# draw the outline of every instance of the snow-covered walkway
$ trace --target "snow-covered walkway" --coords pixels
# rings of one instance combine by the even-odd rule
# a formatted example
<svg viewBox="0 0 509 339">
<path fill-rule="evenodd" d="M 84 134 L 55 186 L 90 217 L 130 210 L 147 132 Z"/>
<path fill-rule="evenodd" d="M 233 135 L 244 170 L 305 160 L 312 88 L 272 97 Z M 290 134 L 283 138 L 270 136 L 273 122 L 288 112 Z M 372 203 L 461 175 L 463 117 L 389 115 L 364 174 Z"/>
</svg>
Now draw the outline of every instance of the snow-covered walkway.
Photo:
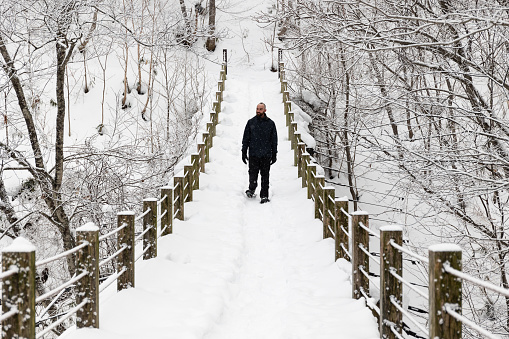
<svg viewBox="0 0 509 339">
<path fill-rule="evenodd" d="M 261 69 L 229 67 L 223 106 L 213 147 L 210 152 L 211 162 L 206 165 L 206 173 L 200 176 L 200 190 L 194 192 L 194 201 L 186 204 L 186 221 L 175 221 L 174 234 L 160 239 L 157 258 L 138 263 L 136 270 L 136 288 L 114 293 L 107 291 L 100 301 L 100 329 L 72 330 L 61 336 L 66 339 L 189 338 L 223 339 L 268 338 L 336 338 L 354 339 L 379 337 L 376 321 L 362 300 L 352 300 L 348 264 L 342 260 L 334 262 L 332 239 L 322 240 L 321 222 L 314 219 L 313 203 L 306 199 L 306 193 L 297 177 L 286 129 L 277 75 Z M 271 169 L 270 203 L 261 205 L 258 198 L 250 200 L 243 196 L 248 184 L 247 167 L 241 160 L 241 138 L 246 121 L 255 114 L 256 105 L 262 101 L 266 103 L 268 116 L 274 120 L 278 128 L 279 140 L 278 162 Z"/>
</svg>

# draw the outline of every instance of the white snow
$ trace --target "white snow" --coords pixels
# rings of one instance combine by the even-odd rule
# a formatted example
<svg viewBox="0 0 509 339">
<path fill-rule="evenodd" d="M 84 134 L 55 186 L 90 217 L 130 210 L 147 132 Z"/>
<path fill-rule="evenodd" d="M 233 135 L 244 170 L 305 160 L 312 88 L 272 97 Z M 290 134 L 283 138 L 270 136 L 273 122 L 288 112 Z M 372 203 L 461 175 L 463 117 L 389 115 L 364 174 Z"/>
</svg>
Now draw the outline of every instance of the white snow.
<svg viewBox="0 0 509 339">
<path fill-rule="evenodd" d="M 99 227 L 94 224 L 96 223 L 90 222 L 81 226 L 76 229 L 77 232 L 89 232 L 98 231 L 99 229 Z"/>
<path fill-rule="evenodd" d="M 370 214 L 366 211 L 358 210 L 356 211 L 354 211 L 349 214 L 353 215 L 368 215 Z"/>
<path fill-rule="evenodd" d="M 461 247 L 456 244 L 441 243 L 443 244 L 438 244 L 432 245 L 428 247 L 429 251 L 434 252 L 460 252 L 462 251 Z"/>
<path fill-rule="evenodd" d="M 135 215 L 135 212 L 133 211 L 120 211 L 122 212 L 118 212 L 117 215 Z"/>
<path fill-rule="evenodd" d="M 389 232 L 394 231 L 403 231 L 403 226 L 399 225 L 385 225 L 380 227 L 380 231 L 385 231 Z"/>
<path fill-rule="evenodd" d="M 12 243 L 8 246 L 2 249 L 2 252 L 32 252 L 36 250 L 35 246 L 29 241 L 26 239 L 22 237 L 17 237 L 19 238 L 14 239 Z"/>
</svg>

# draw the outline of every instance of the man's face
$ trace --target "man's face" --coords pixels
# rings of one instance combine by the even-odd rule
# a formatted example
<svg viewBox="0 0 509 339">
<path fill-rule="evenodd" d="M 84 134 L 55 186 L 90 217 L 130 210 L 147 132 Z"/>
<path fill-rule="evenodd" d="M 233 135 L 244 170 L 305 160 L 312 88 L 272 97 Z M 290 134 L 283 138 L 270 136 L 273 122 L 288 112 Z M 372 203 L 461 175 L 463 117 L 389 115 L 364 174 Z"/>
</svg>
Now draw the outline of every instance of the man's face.
<svg viewBox="0 0 509 339">
<path fill-rule="evenodd" d="M 263 117 L 265 115 L 266 109 L 264 105 L 262 104 L 258 104 L 256 110 L 256 115 L 260 117 Z"/>
</svg>

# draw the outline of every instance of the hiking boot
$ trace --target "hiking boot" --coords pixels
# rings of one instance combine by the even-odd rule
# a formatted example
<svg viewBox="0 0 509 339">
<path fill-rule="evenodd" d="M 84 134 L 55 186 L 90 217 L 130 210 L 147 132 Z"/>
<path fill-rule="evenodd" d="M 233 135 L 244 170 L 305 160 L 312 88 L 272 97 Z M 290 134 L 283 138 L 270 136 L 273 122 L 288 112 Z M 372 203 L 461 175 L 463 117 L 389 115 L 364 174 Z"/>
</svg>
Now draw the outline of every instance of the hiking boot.
<svg viewBox="0 0 509 339">
<path fill-rule="evenodd" d="M 270 201 L 268 198 L 269 197 L 262 197 L 260 203 L 262 204 L 266 203 Z"/>
<path fill-rule="evenodd" d="M 252 198 L 256 196 L 255 195 L 254 191 L 248 189 L 245 193 L 248 198 Z"/>
</svg>

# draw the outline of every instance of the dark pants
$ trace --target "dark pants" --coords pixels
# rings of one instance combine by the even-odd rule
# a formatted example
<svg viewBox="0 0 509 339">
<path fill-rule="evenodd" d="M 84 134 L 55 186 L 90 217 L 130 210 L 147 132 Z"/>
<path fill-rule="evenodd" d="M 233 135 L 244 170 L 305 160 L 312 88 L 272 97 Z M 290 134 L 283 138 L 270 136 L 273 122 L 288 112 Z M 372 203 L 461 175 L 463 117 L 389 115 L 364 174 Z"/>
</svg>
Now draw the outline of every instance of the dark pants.
<svg viewBox="0 0 509 339">
<path fill-rule="evenodd" d="M 261 173 L 261 187 L 260 196 L 261 198 L 268 197 L 269 183 L 269 177 L 271 157 L 262 158 L 250 156 L 249 159 L 249 190 L 255 191 L 257 184 L 258 174 Z"/>
</svg>

